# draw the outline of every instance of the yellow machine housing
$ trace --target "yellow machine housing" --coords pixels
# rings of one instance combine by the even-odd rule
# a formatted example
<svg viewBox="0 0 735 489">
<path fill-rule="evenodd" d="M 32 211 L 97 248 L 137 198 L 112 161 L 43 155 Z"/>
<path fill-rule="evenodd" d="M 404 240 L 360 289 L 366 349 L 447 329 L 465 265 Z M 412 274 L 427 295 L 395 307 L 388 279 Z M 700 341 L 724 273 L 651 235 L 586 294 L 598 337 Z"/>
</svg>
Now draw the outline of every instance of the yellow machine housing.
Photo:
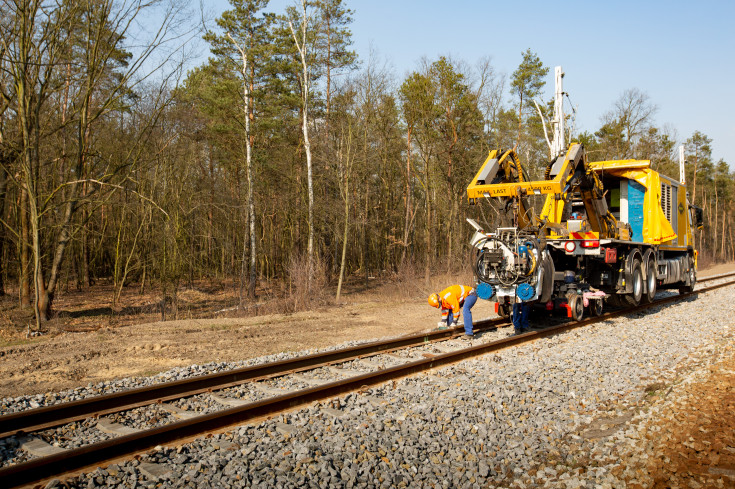
<svg viewBox="0 0 735 489">
<path fill-rule="evenodd" d="M 486 233 L 472 220 L 477 232 L 471 241 L 479 251 L 475 269 L 479 282 L 487 284 L 495 300 L 506 303 L 521 300 L 548 302 L 561 299 L 572 315 L 581 317 L 580 304 L 587 304 L 589 294 L 615 301 L 623 298 L 632 303 L 652 299 L 658 288 L 677 288 L 690 291 L 696 281 L 696 257 L 692 229 L 701 225 L 701 210 L 688 204 L 686 186 L 653 170 L 648 160 L 627 160 L 588 162 L 582 144 L 572 143 L 566 152 L 548 164 L 543 181 L 529 181 L 514 151 L 492 150 L 467 189 L 469 204 L 475 204 L 484 199 L 501 199 L 514 213 L 513 226 Z M 537 214 L 530 202 L 531 197 L 545 195 L 543 207 Z"/>
</svg>

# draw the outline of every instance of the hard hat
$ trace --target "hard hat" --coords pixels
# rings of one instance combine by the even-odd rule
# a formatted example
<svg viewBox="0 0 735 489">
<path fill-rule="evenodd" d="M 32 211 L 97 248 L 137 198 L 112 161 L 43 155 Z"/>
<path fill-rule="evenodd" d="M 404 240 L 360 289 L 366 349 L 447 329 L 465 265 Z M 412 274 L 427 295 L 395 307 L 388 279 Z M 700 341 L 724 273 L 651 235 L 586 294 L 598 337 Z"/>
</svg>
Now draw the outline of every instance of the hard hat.
<svg viewBox="0 0 735 489">
<path fill-rule="evenodd" d="M 428 297 L 428 304 L 433 307 L 438 307 L 440 306 L 440 302 L 439 295 L 436 293 L 432 294 Z"/>
</svg>

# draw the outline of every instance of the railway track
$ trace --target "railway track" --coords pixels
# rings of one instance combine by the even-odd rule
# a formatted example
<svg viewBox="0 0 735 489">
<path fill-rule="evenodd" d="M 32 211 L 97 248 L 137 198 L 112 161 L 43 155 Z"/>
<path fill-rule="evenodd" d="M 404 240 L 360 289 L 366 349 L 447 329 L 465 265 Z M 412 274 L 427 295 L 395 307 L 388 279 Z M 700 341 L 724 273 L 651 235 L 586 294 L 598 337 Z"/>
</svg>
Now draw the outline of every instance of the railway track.
<svg viewBox="0 0 735 489">
<path fill-rule="evenodd" d="M 104 441 L 52 454 L 0 469 L 0 480 L 6 488 L 37 483 L 47 478 L 76 472 L 161 445 L 181 442 L 199 435 L 270 416 L 314 402 L 372 386 L 542 337 L 679 300 L 688 296 L 733 284 L 733 280 L 686 294 L 657 299 L 654 303 L 606 313 L 599 317 L 557 325 L 540 330 L 492 341 L 476 340 L 467 348 L 458 347 L 456 337 L 463 333 L 459 328 L 407 336 L 319 354 L 204 376 L 17 413 L 0 417 L 0 437 L 19 436 L 71 422 L 127 410 L 156 403 L 160 406 L 173 400 L 203 394 L 212 396 L 213 391 L 225 392 L 238 386 L 262 383 L 288 375 L 327 369 L 340 365 L 344 378 L 245 403 L 241 399 L 218 396 L 222 403 L 235 406 L 149 429 L 115 436 Z M 501 319 L 480 322 L 476 328 L 477 332 L 494 330 L 508 323 Z M 735 273 L 701 278 L 700 283 L 730 277 Z M 358 364 L 372 371 L 349 370 Z M 115 431 L 103 417 L 99 423 Z"/>
</svg>

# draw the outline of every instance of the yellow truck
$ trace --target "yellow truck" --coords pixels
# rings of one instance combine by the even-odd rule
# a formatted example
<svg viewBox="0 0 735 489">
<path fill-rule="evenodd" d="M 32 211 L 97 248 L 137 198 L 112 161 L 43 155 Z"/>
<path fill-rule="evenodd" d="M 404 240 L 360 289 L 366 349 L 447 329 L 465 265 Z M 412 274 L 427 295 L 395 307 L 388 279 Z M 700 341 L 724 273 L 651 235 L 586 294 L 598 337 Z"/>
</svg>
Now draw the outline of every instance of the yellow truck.
<svg viewBox="0 0 735 489">
<path fill-rule="evenodd" d="M 618 305 L 652 301 L 658 289 L 675 288 L 682 292 L 692 290 L 696 282 L 697 252 L 694 247 L 693 230 L 702 226 L 702 210 L 689 204 L 685 184 L 654 171 L 647 160 L 588 161 L 582 144 L 574 143 L 547 164 L 544 180 L 528 181 L 514 151 L 492 150 L 467 189 L 469 204 L 478 204 L 485 199 L 501 200 L 512 224 L 487 231 L 472 219 L 467 219 L 475 229 L 471 244 L 478 250 L 474 264 L 478 297 L 496 302 L 499 314 L 507 317 L 514 302 L 532 302 L 551 310 L 564 307 L 569 316 L 579 321 L 587 311 L 592 315 L 601 315 L 606 302 Z M 545 198 L 542 209 L 533 205 L 534 195 Z"/>
</svg>

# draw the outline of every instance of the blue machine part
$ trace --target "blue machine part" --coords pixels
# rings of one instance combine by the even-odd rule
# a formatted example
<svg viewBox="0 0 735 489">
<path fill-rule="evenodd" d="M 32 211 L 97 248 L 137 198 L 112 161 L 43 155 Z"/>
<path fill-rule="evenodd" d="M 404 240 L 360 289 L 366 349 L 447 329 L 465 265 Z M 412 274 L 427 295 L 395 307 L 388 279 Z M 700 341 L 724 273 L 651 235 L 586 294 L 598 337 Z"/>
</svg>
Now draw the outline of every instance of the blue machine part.
<svg viewBox="0 0 735 489">
<path fill-rule="evenodd" d="M 644 219 L 644 203 L 646 188 L 637 182 L 630 180 L 628 183 L 628 220 L 632 230 L 631 241 L 643 241 L 643 236 L 642 235 Z"/>
<path fill-rule="evenodd" d="M 533 286 L 527 283 L 523 283 L 518 286 L 516 291 L 517 295 L 521 300 L 526 301 L 530 300 L 535 294 L 535 290 Z"/>
<path fill-rule="evenodd" d="M 476 292 L 478 297 L 485 300 L 489 300 L 495 293 L 493 289 L 492 285 L 484 282 L 480 282 L 476 288 Z"/>
<path fill-rule="evenodd" d="M 520 245 L 518 248 L 518 254 L 521 255 L 528 253 L 528 249 L 527 246 L 523 245 Z"/>
</svg>

